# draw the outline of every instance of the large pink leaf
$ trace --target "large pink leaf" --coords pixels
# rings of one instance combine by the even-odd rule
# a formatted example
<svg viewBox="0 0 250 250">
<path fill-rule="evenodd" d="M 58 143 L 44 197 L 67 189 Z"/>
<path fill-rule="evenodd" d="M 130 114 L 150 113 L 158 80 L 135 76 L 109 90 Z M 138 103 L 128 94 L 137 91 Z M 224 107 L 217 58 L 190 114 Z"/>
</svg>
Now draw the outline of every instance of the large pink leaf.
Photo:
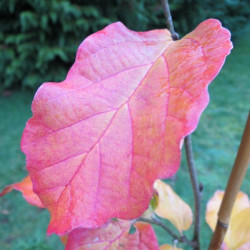
<svg viewBox="0 0 250 250">
<path fill-rule="evenodd" d="M 37 92 L 32 105 L 33 117 L 28 121 L 23 134 L 21 146 L 27 158 L 27 167 L 33 183 L 35 192 L 50 211 L 51 217 L 48 233 L 64 234 L 78 227 L 93 228 L 98 227 L 111 218 L 131 219 L 140 216 L 147 208 L 152 194 L 153 184 L 156 179 L 169 177 L 177 171 L 180 161 L 180 140 L 195 129 L 201 114 L 208 102 L 207 86 L 219 71 L 231 49 L 230 34 L 217 20 L 209 19 L 201 24 L 192 32 L 180 40 L 173 43 L 168 30 L 157 30 L 145 32 L 136 32 L 129 30 L 121 23 L 114 23 L 84 40 L 77 52 L 76 60 L 64 81 L 60 83 L 44 83 Z"/>
<path fill-rule="evenodd" d="M 136 230 L 133 234 L 129 234 L 129 230 L 131 225 L 131 221 L 125 221 L 120 220 L 112 222 L 97 229 L 76 229 L 71 232 L 68 236 L 66 240 L 66 250 L 90 249 L 94 250 L 115 249 L 131 250 L 132 249 L 143 250 L 141 249 L 155 250 L 159 249 L 157 239 L 154 231 L 151 225 L 146 223 L 137 222 L 135 225 Z"/>
</svg>

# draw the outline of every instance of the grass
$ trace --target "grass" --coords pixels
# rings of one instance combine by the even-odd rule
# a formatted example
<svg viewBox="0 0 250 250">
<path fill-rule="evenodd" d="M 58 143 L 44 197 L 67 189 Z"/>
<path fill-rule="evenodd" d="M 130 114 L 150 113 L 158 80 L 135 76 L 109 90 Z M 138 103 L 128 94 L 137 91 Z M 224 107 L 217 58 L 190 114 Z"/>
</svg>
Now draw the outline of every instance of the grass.
<svg viewBox="0 0 250 250">
<path fill-rule="evenodd" d="M 17 250 L 21 249 L 30 250 L 37 249 L 41 250 L 58 249 L 64 249 L 57 237 L 58 236 L 46 237 L 46 230 L 49 220 L 49 216 L 48 212 L 29 205 L 22 197 L 19 192 L 13 192 L 0 199 L 0 249 L 6 250 L 9 249 Z M 25 158 L 20 149 L 20 139 L 27 119 L 31 116 L 30 105 L 33 97 L 33 93 L 25 92 L 15 92 L 9 97 L 0 97 L 0 105 L 1 109 L 0 116 L 0 172 L 0 188 L 4 187 L 4 186 L 18 181 L 25 177 L 27 174 L 25 167 Z"/>
<path fill-rule="evenodd" d="M 250 35 L 250 28 L 241 38 L 234 43 L 235 48 L 232 53 L 228 58 L 225 65 L 220 74 L 211 85 L 209 89 L 211 100 L 209 106 L 203 114 L 201 118 L 199 126 L 192 136 L 194 149 L 195 161 L 199 177 L 204 186 L 202 206 L 202 214 L 201 249 L 206 249 L 209 243 L 211 232 L 204 220 L 206 204 L 216 190 L 220 189 L 224 191 L 238 147 L 249 109 L 249 102 L 250 92 L 249 83 L 250 75 L 249 71 L 250 65 L 250 50 L 248 38 Z M 49 249 L 64 249 L 59 239 L 55 235 L 49 238 L 45 234 L 47 226 L 49 222 L 49 216 L 48 212 L 29 205 L 24 201 L 19 192 L 13 192 L 0 199 L 0 243 L 1 249 L 23 249 L 21 250 L 36 249 L 42 250 Z M 33 93 L 25 92 L 14 92 L 8 97 L 0 96 L 0 172 L 0 189 L 9 184 L 20 180 L 26 175 L 25 164 L 25 157 L 21 152 L 19 147 L 21 136 L 26 120 L 31 116 L 30 105 L 33 97 Z M 186 165 L 184 158 L 175 181 L 168 181 L 182 198 L 193 207 L 193 196 Z M 157 232 L 157 236 L 160 243 L 171 243 L 171 239 L 160 229 L 155 227 Z M 249 195 L 250 183 L 246 181 L 250 175 L 249 171 L 241 189 Z M 192 230 L 186 234 L 191 237 Z"/>
</svg>

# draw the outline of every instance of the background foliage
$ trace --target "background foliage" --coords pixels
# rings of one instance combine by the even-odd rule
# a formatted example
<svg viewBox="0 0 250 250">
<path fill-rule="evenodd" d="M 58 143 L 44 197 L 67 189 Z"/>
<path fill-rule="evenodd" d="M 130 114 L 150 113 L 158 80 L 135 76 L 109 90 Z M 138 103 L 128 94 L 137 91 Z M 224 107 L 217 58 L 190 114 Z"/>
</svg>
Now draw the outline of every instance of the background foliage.
<svg viewBox="0 0 250 250">
<path fill-rule="evenodd" d="M 145 30 L 155 28 L 164 28 L 166 27 L 160 0 L 107 0 L 103 1 L 99 0 L 46 0 L 42 1 L 38 0 L 0 0 L 0 90 L 19 87 L 36 89 L 42 83 L 46 81 L 60 81 L 64 79 L 69 68 L 72 64 L 74 60 L 76 50 L 82 40 L 89 34 L 101 29 L 108 24 L 115 21 L 120 20 L 130 28 L 136 30 Z M 238 28 L 246 24 L 250 16 L 250 1 L 246 0 L 176 0 L 170 1 L 172 13 L 176 29 L 180 34 L 184 34 L 188 32 L 192 29 L 201 21 L 211 17 L 217 18 L 223 21 L 224 26 L 230 29 L 234 35 L 237 35 Z"/>
</svg>

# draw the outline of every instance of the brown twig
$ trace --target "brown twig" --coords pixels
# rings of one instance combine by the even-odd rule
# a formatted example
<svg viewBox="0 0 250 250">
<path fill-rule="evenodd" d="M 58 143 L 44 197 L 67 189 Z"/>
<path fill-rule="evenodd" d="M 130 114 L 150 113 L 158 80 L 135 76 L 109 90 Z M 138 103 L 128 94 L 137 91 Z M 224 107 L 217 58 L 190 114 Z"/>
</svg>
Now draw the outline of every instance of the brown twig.
<svg viewBox="0 0 250 250">
<path fill-rule="evenodd" d="M 192 247 L 195 247 L 196 245 L 196 243 L 187 239 L 185 235 L 178 235 L 176 234 L 168 227 L 157 218 L 156 217 L 150 218 L 152 219 L 146 218 L 141 217 L 136 220 L 137 221 L 146 222 L 152 224 L 154 224 L 159 226 L 163 229 L 172 237 L 174 241 L 176 241 L 180 243 L 184 243 Z"/>
<path fill-rule="evenodd" d="M 239 191 L 246 173 L 250 159 L 250 114 L 249 112 L 247 121 L 240 145 L 238 151 L 234 164 L 227 186 L 222 202 L 218 215 L 218 219 L 216 228 L 210 243 L 209 250 L 215 250 L 219 249 L 222 243 L 228 227 L 233 206 L 237 195 Z"/>
<path fill-rule="evenodd" d="M 171 14 L 169 6 L 168 0 L 161 0 L 164 12 L 165 20 L 166 18 L 167 27 L 169 30 L 171 34 L 172 38 L 174 41 L 179 39 L 179 35 L 175 32 L 173 23 Z"/>
<path fill-rule="evenodd" d="M 196 244 L 193 245 L 195 250 L 199 250 L 200 248 L 199 238 L 200 230 L 201 205 L 201 192 L 203 188 L 201 184 L 199 186 L 198 182 L 197 173 L 194 164 L 192 148 L 191 139 L 191 135 L 188 135 L 185 139 L 185 147 L 186 151 L 187 163 L 191 180 L 194 195 L 195 205 L 195 212 L 194 229 L 194 233 L 193 240 Z M 175 32 L 171 14 L 169 6 L 168 0 L 161 0 L 166 20 L 167 26 L 171 34 L 173 40 L 178 40 L 179 38 L 178 34 Z"/>
<path fill-rule="evenodd" d="M 200 233 L 200 227 L 201 207 L 201 192 L 203 188 L 201 184 L 199 186 L 198 182 L 197 173 L 194 164 L 192 146 L 191 135 L 189 135 L 184 139 L 186 155 L 188 168 L 192 185 L 193 193 L 194 193 L 195 207 L 194 229 L 193 241 L 197 242 L 197 244 L 195 248 L 193 248 L 197 250 L 200 249 L 199 237 Z"/>
<path fill-rule="evenodd" d="M 180 237 L 177 235 L 169 228 L 159 220 L 154 218 L 148 219 L 150 218 L 148 218 L 141 217 L 136 220 L 138 221 L 146 222 L 148 223 L 157 225 L 164 229 L 173 239 L 177 239 Z"/>
</svg>

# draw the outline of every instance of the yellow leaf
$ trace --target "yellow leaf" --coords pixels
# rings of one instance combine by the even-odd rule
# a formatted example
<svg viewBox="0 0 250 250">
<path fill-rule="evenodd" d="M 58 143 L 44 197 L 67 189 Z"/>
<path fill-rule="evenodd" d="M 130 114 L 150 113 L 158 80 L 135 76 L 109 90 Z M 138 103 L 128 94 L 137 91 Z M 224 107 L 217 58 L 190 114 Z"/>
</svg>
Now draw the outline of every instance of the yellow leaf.
<svg viewBox="0 0 250 250">
<path fill-rule="evenodd" d="M 249 207 L 242 210 L 232 218 L 227 232 L 225 237 L 225 241 L 227 245 L 230 249 L 237 249 L 241 246 L 248 242 L 250 239 L 250 207 Z"/>
<path fill-rule="evenodd" d="M 239 192 L 236 199 L 232 212 L 230 222 L 224 241 L 229 250 L 235 250 L 242 246 L 249 241 L 250 237 L 250 203 L 247 195 L 242 192 Z M 218 212 L 223 198 L 224 192 L 222 191 L 216 191 L 214 195 L 210 200 L 207 205 L 206 218 L 206 222 L 209 224 L 210 228 L 214 231 L 217 222 L 218 216 Z"/>
<path fill-rule="evenodd" d="M 187 204 L 173 191 L 171 187 L 162 181 L 158 180 L 154 183 L 154 187 L 157 191 L 159 196 L 159 203 L 155 211 L 156 214 L 161 217 L 167 219 L 177 228 L 180 233 L 184 230 L 186 230 L 191 226 L 192 222 L 192 211 L 188 204 Z"/>
<path fill-rule="evenodd" d="M 176 248 L 175 246 L 167 245 L 169 244 L 165 244 L 161 246 L 160 246 L 159 250 L 184 250 L 181 248 Z"/>
<path fill-rule="evenodd" d="M 231 217 L 234 217 L 236 215 L 242 210 L 246 208 L 250 207 L 250 203 L 248 197 L 245 193 L 241 192 L 239 192 L 236 199 L 235 206 L 233 208 Z"/>
<path fill-rule="evenodd" d="M 153 214 L 153 212 L 149 209 L 147 209 L 142 215 L 141 217 L 148 219 L 151 219 Z"/>
<path fill-rule="evenodd" d="M 206 221 L 212 230 L 213 231 L 214 231 L 216 226 L 218 215 L 217 215 L 221 204 L 224 193 L 223 191 L 216 191 L 214 195 L 209 201 L 207 204 L 206 215 Z"/>
<path fill-rule="evenodd" d="M 246 243 L 238 248 L 237 250 L 249 250 L 250 248 L 250 241 Z"/>
</svg>

